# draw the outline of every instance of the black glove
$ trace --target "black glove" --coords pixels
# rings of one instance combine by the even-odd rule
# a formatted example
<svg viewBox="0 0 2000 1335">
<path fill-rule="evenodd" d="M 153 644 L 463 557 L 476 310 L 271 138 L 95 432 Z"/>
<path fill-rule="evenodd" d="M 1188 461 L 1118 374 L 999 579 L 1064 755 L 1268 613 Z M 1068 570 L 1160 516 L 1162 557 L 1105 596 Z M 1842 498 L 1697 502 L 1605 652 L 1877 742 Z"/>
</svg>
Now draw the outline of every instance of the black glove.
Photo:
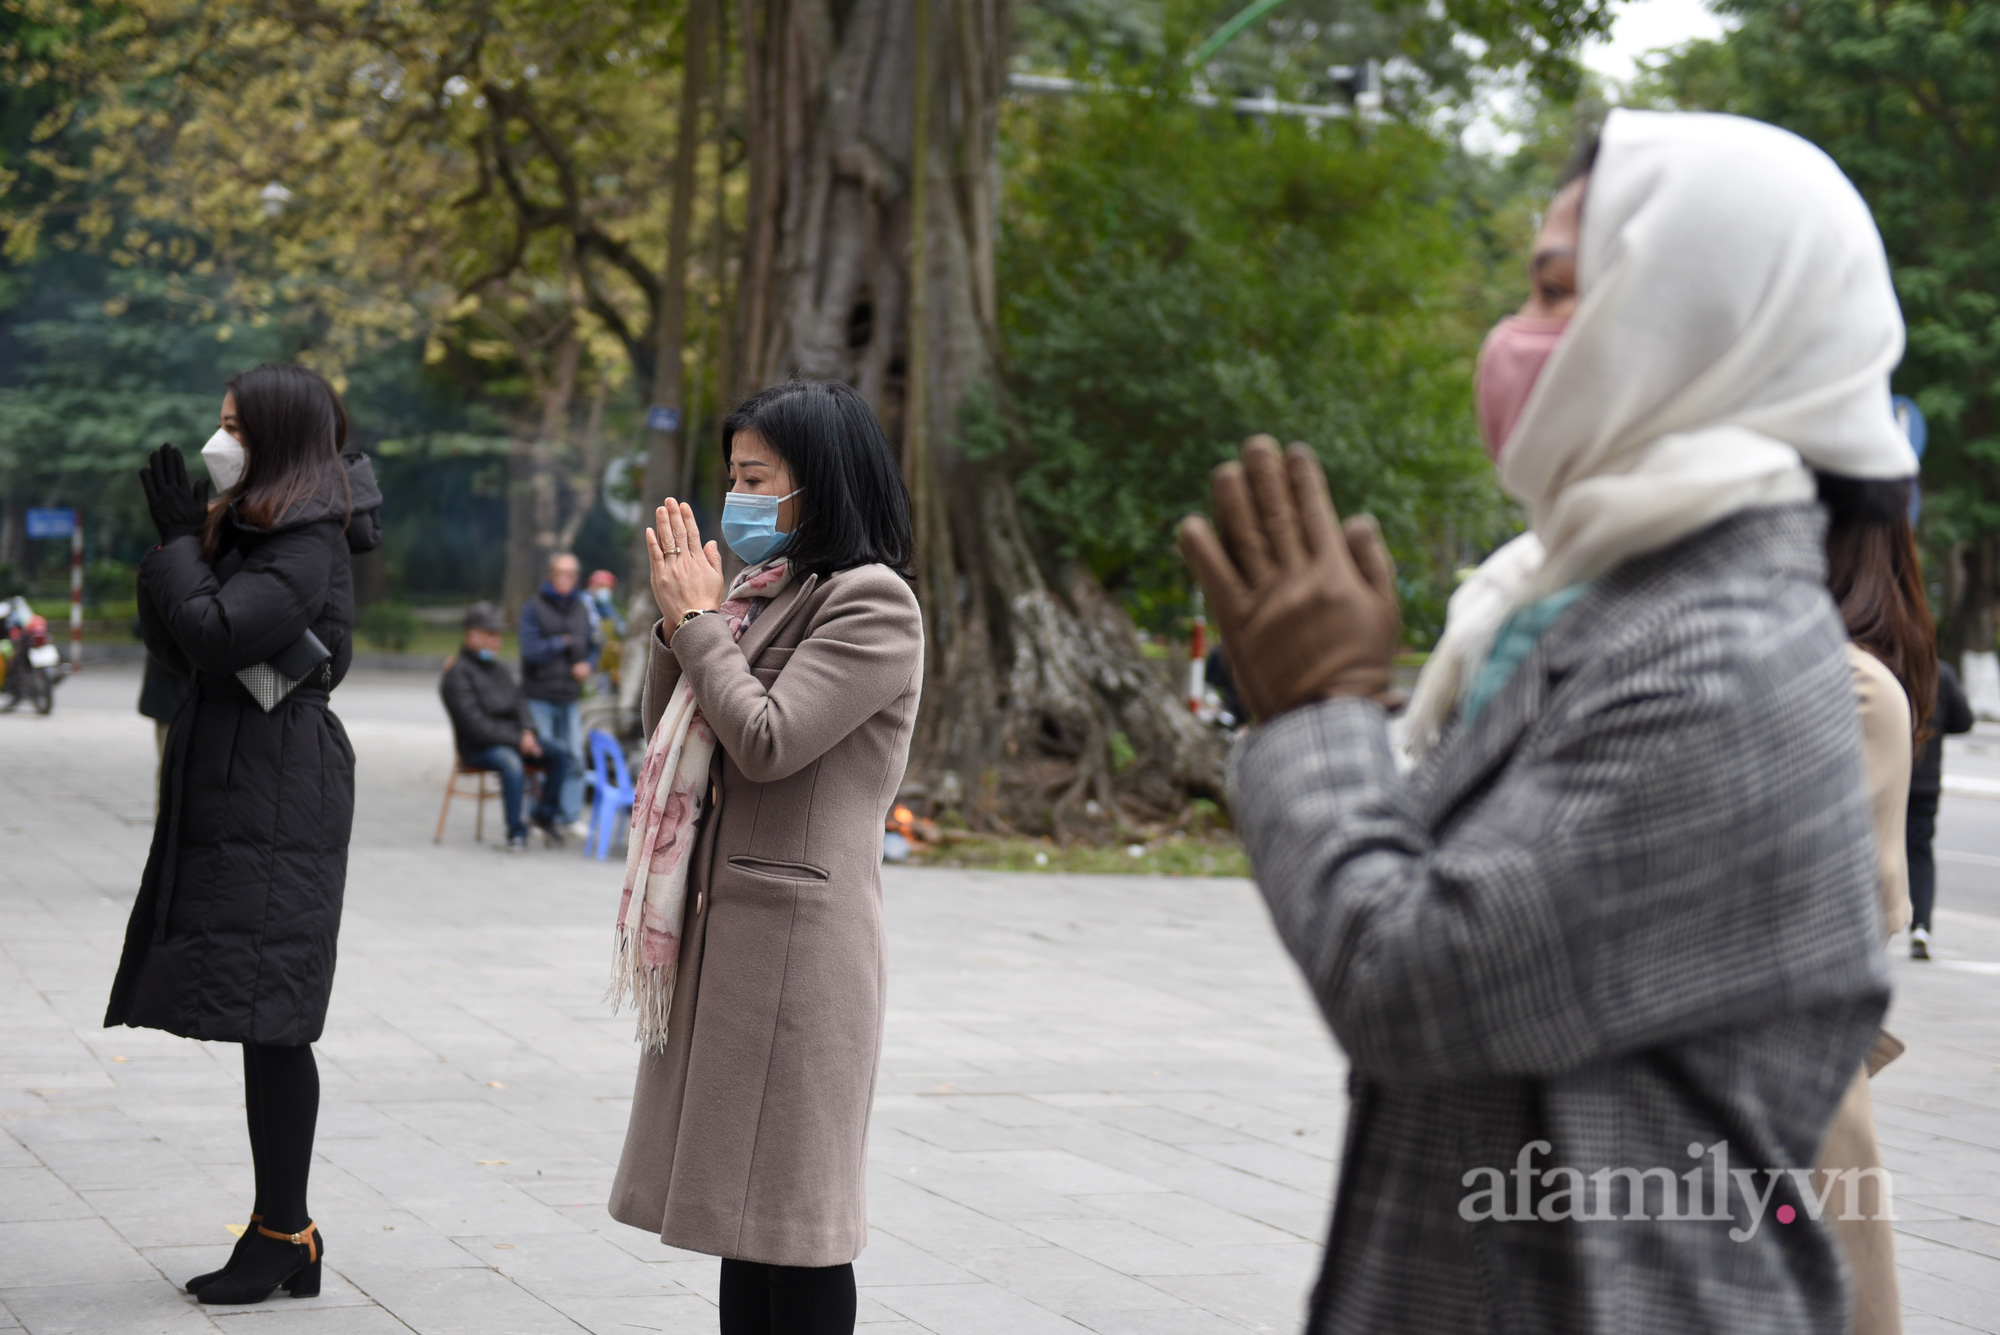
<svg viewBox="0 0 2000 1335">
<path fill-rule="evenodd" d="M 138 476 L 162 545 L 180 536 L 195 534 L 200 531 L 208 512 L 210 484 L 205 479 L 199 485 L 190 483 L 183 456 L 172 444 L 163 444 L 151 454 Z"/>
</svg>

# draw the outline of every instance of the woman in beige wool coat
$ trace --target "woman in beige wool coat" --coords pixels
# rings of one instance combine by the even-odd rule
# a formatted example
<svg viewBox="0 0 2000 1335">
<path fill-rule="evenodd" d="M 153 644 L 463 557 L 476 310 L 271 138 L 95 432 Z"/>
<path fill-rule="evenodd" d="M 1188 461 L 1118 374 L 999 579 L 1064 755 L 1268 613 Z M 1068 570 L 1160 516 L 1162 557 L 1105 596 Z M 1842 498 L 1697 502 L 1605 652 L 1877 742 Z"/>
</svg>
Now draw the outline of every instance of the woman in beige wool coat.
<svg viewBox="0 0 2000 1335">
<path fill-rule="evenodd" d="M 1821 473 L 1817 490 L 1828 515 L 1827 543 L 1828 584 L 1850 637 L 1847 653 L 1854 677 L 1871 813 L 1875 832 L 1884 940 L 1907 926 L 1911 917 L 1904 835 L 1913 748 L 1921 721 L 1930 718 L 1936 690 L 1935 634 L 1924 595 L 1910 516 L 1910 485 L 1907 481 L 1855 479 Z M 1904 1049 L 1885 1029 L 1847 1090 L 1825 1137 L 1814 1168 L 1827 1176 L 1855 1173 L 1852 1203 L 1845 1184 L 1830 1188 L 1831 1225 L 1844 1253 L 1855 1298 L 1849 1335 L 1899 1335 L 1901 1325 L 1890 1199 L 1872 1109 L 1870 1078 Z M 1815 1187 L 1829 1189 L 1823 1176 Z"/>
<path fill-rule="evenodd" d="M 721 1256 L 722 1332 L 851 1332 L 856 1313 L 852 1261 L 867 1240 L 864 1182 L 867 1129 L 881 1044 L 887 982 L 879 868 L 885 816 L 903 777 L 919 699 L 924 654 L 920 610 L 901 571 L 912 555 L 910 504 L 893 452 L 865 400 L 844 384 L 798 381 L 760 392 L 725 421 L 722 442 L 732 481 L 720 527 L 747 568 L 726 593 L 716 544 L 702 544 L 691 509 L 668 498 L 647 538 L 661 620 L 652 633 L 642 715 L 650 746 L 640 776 L 620 933 L 620 989 L 640 1005 L 642 1052 L 627 1137 L 609 1205 L 613 1217 L 679 1248 Z"/>
</svg>

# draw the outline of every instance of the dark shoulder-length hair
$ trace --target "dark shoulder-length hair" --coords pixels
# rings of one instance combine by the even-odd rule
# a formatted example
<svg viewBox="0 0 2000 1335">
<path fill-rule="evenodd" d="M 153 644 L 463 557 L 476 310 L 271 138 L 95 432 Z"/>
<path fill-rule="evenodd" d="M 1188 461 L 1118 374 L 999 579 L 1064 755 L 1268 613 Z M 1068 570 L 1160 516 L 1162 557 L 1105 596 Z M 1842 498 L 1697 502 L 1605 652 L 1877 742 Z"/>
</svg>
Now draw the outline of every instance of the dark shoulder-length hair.
<svg viewBox="0 0 2000 1335">
<path fill-rule="evenodd" d="M 842 382 L 800 379 L 769 387 L 747 398 L 722 424 L 722 447 L 725 464 L 731 456 L 735 435 L 749 430 L 767 442 L 786 466 L 801 497 L 795 529 L 785 553 L 798 573 L 823 575 L 878 562 L 907 575 L 914 553 L 911 500 L 895 454 L 873 411 L 859 392 Z"/>
<path fill-rule="evenodd" d="M 204 551 L 214 557 L 221 523 L 232 507 L 238 523 L 261 530 L 276 527 L 297 508 L 329 493 L 345 496 L 350 519 L 351 503 L 342 455 L 348 432 L 348 415 L 334 387 L 321 374 L 296 364 L 266 363 L 235 376 L 224 386 L 233 396 L 247 460 L 243 478 L 212 505 L 203 534 Z"/>
<path fill-rule="evenodd" d="M 1919 556 L 1910 516 L 1911 492 L 1908 480 L 1868 480 L 1818 473 L 1818 497 L 1827 511 L 1828 585 L 1851 640 L 1883 661 L 1902 686 L 1911 704 L 1916 745 L 1926 740 L 1936 696 L 1937 661 L 1935 629 L 1924 593 Z"/>
</svg>

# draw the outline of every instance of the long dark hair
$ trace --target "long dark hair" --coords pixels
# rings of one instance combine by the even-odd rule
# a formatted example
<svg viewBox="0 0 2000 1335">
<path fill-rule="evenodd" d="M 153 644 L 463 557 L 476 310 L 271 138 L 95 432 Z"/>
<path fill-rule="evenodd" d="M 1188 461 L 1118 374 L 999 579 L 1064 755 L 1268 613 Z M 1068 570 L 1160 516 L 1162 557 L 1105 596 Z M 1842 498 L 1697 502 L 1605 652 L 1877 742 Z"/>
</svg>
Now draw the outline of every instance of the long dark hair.
<svg viewBox="0 0 2000 1335">
<path fill-rule="evenodd" d="M 773 386 L 751 396 L 724 420 L 722 431 L 723 458 L 728 462 L 736 433 L 750 431 L 768 442 L 786 466 L 802 497 L 796 527 L 785 553 L 798 573 L 824 575 L 866 564 L 881 563 L 906 574 L 914 554 L 911 501 L 895 455 L 873 411 L 859 392 L 842 382 L 799 379 Z"/>
<path fill-rule="evenodd" d="M 1910 517 L 1911 490 L 1908 480 L 1865 480 L 1818 473 L 1818 496 L 1830 516 L 1827 535 L 1828 585 L 1852 641 L 1881 659 L 1903 687 L 1912 709 L 1915 745 L 1926 741 L 1936 696 L 1937 660 L 1935 630 L 1923 589 L 1920 562 Z"/>
<path fill-rule="evenodd" d="M 297 508 L 337 487 L 346 495 L 347 479 L 341 456 L 348 434 L 348 416 L 337 392 L 321 374 L 296 364 L 263 363 L 230 379 L 224 388 L 234 397 L 237 417 L 247 456 L 244 477 L 211 507 L 203 533 L 204 553 L 213 559 L 223 518 L 233 509 L 238 524 L 261 529 L 274 528 Z M 351 498 L 348 494 L 347 518 L 351 518 Z"/>
</svg>

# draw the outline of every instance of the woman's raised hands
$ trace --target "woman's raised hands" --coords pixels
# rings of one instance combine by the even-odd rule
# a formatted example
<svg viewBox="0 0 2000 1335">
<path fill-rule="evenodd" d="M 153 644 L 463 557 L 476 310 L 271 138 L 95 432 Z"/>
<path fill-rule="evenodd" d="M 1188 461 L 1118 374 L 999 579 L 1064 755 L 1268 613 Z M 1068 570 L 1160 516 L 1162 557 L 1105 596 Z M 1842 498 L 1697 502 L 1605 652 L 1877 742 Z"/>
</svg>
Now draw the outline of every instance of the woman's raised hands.
<svg viewBox="0 0 2000 1335">
<path fill-rule="evenodd" d="M 1244 443 L 1241 462 L 1220 465 L 1211 478 L 1222 536 L 1204 519 L 1190 516 L 1180 527 L 1181 544 L 1215 614 L 1234 679 L 1247 706 L 1259 720 L 1332 695 L 1366 696 L 1385 703 L 1391 700 L 1391 665 L 1400 636 L 1393 564 L 1374 519 L 1364 515 L 1339 524 L 1319 460 L 1307 446 L 1294 443 L 1281 458 L 1274 439 L 1259 434 Z"/>
<path fill-rule="evenodd" d="M 646 531 L 652 590 L 662 616 L 674 622 L 690 611 L 710 611 L 719 609 L 724 591 L 721 555 L 713 540 L 703 545 L 691 506 L 669 497 L 656 511 L 655 524 Z"/>
<path fill-rule="evenodd" d="M 163 444 L 148 456 L 146 464 L 139 472 L 139 478 L 162 545 L 180 536 L 197 533 L 206 519 L 209 500 L 209 483 L 205 480 L 197 484 L 190 482 L 183 455 L 172 444 Z"/>
</svg>

